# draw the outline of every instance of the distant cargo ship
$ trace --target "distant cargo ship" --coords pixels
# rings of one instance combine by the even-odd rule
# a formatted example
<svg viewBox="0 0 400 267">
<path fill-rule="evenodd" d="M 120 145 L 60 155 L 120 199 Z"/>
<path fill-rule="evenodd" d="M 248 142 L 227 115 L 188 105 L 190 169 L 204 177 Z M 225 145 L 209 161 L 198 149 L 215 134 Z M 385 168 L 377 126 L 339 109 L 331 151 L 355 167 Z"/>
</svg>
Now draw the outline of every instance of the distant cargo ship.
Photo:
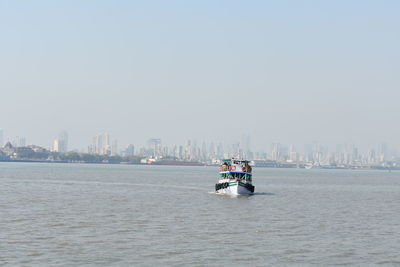
<svg viewBox="0 0 400 267">
<path fill-rule="evenodd" d="M 215 186 L 216 193 L 224 194 L 243 195 L 249 195 L 254 193 L 255 188 L 252 184 L 252 168 L 249 164 L 249 161 L 247 160 L 233 158 L 231 159 L 223 160 L 223 162 L 220 166 L 219 179 L 218 183 Z"/>
</svg>

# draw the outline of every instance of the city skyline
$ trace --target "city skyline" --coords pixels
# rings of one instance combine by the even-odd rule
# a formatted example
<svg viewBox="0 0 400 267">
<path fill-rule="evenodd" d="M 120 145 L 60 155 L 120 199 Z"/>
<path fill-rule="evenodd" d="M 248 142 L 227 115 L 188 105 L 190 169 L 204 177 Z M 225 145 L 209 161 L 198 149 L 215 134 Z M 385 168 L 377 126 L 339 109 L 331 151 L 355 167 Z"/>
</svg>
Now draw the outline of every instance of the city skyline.
<svg viewBox="0 0 400 267">
<path fill-rule="evenodd" d="M 127 141 L 123 141 L 117 136 L 115 136 L 105 131 L 101 133 L 94 134 L 87 140 L 81 140 L 78 142 L 84 145 L 78 147 L 76 143 L 70 142 L 71 138 L 76 141 L 77 136 L 69 135 L 69 131 L 63 130 L 59 131 L 57 135 L 45 143 L 34 143 L 28 135 L 11 136 L 7 135 L 7 132 L 0 128 L 0 147 L 4 146 L 8 141 L 14 146 L 38 145 L 51 151 L 62 152 L 75 151 L 102 154 L 118 154 L 126 147 L 133 144 L 136 148 L 141 147 L 145 147 L 149 140 L 156 138 L 162 140 L 164 144 L 171 146 L 183 144 L 189 140 L 201 143 L 221 143 L 225 145 L 240 144 L 248 150 L 255 151 L 262 153 L 267 152 L 272 145 L 277 144 L 296 147 L 297 151 L 304 152 L 306 146 L 314 144 L 322 145 L 332 152 L 339 146 L 354 146 L 364 152 L 375 149 L 383 144 L 390 146 L 392 151 L 400 151 L 400 145 L 396 142 L 392 143 L 385 140 L 380 140 L 370 143 L 355 142 L 351 140 L 340 142 L 325 143 L 317 140 L 309 140 L 303 143 L 299 143 L 288 141 L 271 140 L 268 136 L 265 138 L 263 146 L 258 145 L 250 135 L 243 134 L 236 138 L 233 137 L 224 139 L 200 139 L 187 137 L 176 142 L 169 140 L 162 136 L 155 134 L 151 135 L 143 139 L 135 138 L 131 138 Z"/>
<path fill-rule="evenodd" d="M 94 135 L 91 142 L 88 142 L 87 149 L 69 149 L 69 135 L 67 131 L 63 130 L 58 135 L 58 137 L 53 140 L 53 144 L 50 148 L 45 146 L 42 147 L 52 152 L 66 153 L 74 151 L 96 155 L 117 156 L 136 156 L 144 158 L 152 158 L 159 159 L 172 157 L 180 160 L 184 160 L 204 162 L 212 162 L 221 158 L 234 157 L 238 157 L 247 158 L 253 160 L 269 160 L 277 162 L 292 163 L 298 163 L 339 164 L 375 164 L 389 162 L 400 162 L 400 149 L 390 144 L 382 142 L 376 145 L 371 145 L 365 149 L 353 143 L 336 144 L 334 148 L 330 147 L 325 144 L 316 142 L 301 145 L 301 146 L 290 143 L 283 143 L 277 142 L 271 143 L 268 147 L 254 148 L 251 145 L 251 137 L 248 135 L 242 135 L 241 139 L 233 143 L 219 141 L 215 141 L 208 142 L 189 139 L 183 142 L 173 144 L 169 143 L 164 143 L 161 138 L 149 138 L 143 145 L 136 142 L 122 145 L 118 150 L 118 138 L 112 136 L 108 133 L 101 133 Z M 18 137 L 11 142 L 9 141 L 13 147 L 23 147 L 27 146 L 25 137 Z M 0 129 L 0 138 L 4 130 Z M 36 144 L 29 144 L 40 149 Z"/>
</svg>

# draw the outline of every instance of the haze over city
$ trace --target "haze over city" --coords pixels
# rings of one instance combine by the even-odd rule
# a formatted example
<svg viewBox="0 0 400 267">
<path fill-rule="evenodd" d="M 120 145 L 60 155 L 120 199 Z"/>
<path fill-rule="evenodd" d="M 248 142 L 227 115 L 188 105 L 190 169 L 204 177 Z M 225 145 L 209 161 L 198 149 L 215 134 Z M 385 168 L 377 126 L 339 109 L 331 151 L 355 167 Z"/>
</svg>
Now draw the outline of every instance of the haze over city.
<svg viewBox="0 0 400 267">
<path fill-rule="evenodd" d="M 130 1 L 0 0 L 0 266 L 331 266 L 400 266 L 400 126 L 398 116 L 400 112 L 400 1 L 390 0 L 319 0 L 209 0 L 193 1 L 171 0 Z"/>
<path fill-rule="evenodd" d="M 365 148 L 384 142 L 399 147 L 400 127 L 396 116 L 400 111 L 398 102 L 400 79 L 397 73 L 400 66 L 399 1 L 351 1 L 347 2 L 281 1 L 203 1 L 199 2 L 163 1 L 104 2 L 92 1 L 69 2 L 65 1 L 14 1 L 0 3 L 0 60 L 1 115 L 0 126 L 4 131 L 5 138 L 26 137 L 27 143 L 50 147 L 61 130 L 68 131 L 70 149 L 86 149 L 95 134 L 106 132 L 117 138 L 121 147 L 128 144 L 143 144 L 151 137 L 161 138 L 165 144 L 185 143 L 187 139 L 233 143 L 245 135 L 251 136 L 251 148 L 256 151 L 267 150 L 274 141 L 299 146 L 316 141 L 331 146 L 340 143 L 352 143 Z"/>
</svg>

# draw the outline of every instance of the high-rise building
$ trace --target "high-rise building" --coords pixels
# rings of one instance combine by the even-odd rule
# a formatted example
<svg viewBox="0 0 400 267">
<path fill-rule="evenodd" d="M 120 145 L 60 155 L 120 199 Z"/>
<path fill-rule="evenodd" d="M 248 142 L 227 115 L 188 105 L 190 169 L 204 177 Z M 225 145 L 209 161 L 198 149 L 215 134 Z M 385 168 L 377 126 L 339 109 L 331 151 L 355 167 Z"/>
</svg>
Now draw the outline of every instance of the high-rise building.
<svg viewBox="0 0 400 267">
<path fill-rule="evenodd" d="M 297 162 L 298 158 L 298 154 L 295 150 L 294 146 L 292 145 L 290 145 L 289 148 L 289 161 L 292 162 Z"/>
<path fill-rule="evenodd" d="M 64 153 L 68 152 L 68 133 L 65 131 L 61 131 L 63 132 L 60 132 L 58 137 L 60 150 L 59 151 L 59 152 Z"/>
<path fill-rule="evenodd" d="M 386 143 L 384 142 L 380 144 L 378 148 L 379 161 L 382 162 L 386 161 L 388 158 L 388 147 Z"/>
<path fill-rule="evenodd" d="M 251 155 L 250 142 L 250 136 L 248 135 L 242 135 L 241 140 L 241 144 L 240 142 L 241 149 L 243 153 L 242 157 L 247 158 L 248 160 L 250 153 Z"/>
<path fill-rule="evenodd" d="M 220 158 L 224 156 L 224 148 L 222 143 L 220 141 L 218 145 L 217 144 L 217 148 L 216 157 L 219 158 Z"/>
<path fill-rule="evenodd" d="M 374 149 L 370 149 L 368 152 L 368 159 L 367 161 L 369 164 L 377 162 L 376 161 L 376 154 Z"/>
<path fill-rule="evenodd" d="M 52 151 L 56 152 L 60 152 L 60 144 L 59 139 L 55 139 L 53 142 Z"/>
<path fill-rule="evenodd" d="M 237 143 L 231 144 L 231 146 L 229 148 L 229 158 L 234 157 L 243 157 L 243 154 L 241 149 L 240 148 L 240 144 L 239 142 Z"/>
<path fill-rule="evenodd" d="M 290 160 L 290 149 L 292 149 L 294 153 L 294 149 L 293 145 L 289 150 L 288 146 L 280 143 L 273 143 L 271 146 L 271 159 L 276 161 L 289 160 Z"/>
<path fill-rule="evenodd" d="M 64 153 L 68 152 L 68 133 L 65 131 L 61 131 L 63 132 L 60 132 L 57 139 L 54 139 L 52 149 L 53 151 L 61 153 Z"/>
<path fill-rule="evenodd" d="M 19 147 L 25 147 L 27 145 L 26 142 L 26 138 L 24 137 L 20 137 L 18 144 L 19 144 Z"/>
<path fill-rule="evenodd" d="M 92 145 L 90 146 L 89 147 L 88 151 L 90 154 L 109 155 L 111 154 L 110 138 L 109 134 L 105 133 L 101 134 L 99 134 L 93 137 Z"/>
<path fill-rule="evenodd" d="M 12 145 L 15 147 L 25 147 L 26 145 L 26 139 L 24 137 L 16 136 L 12 142 Z"/>
<path fill-rule="evenodd" d="M 207 158 L 208 153 L 207 148 L 207 146 L 205 142 L 202 143 L 201 154 L 201 158 L 202 160 L 206 160 Z"/>
<path fill-rule="evenodd" d="M 113 141 L 111 149 L 111 155 L 114 156 L 118 155 L 118 142 L 116 139 L 114 140 Z"/>
<path fill-rule="evenodd" d="M 358 148 L 353 145 L 352 152 L 352 162 L 356 162 L 358 160 L 359 156 Z"/>
<path fill-rule="evenodd" d="M 145 154 L 148 154 L 150 156 L 157 157 L 161 156 L 162 153 L 161 148 L 161 139 L 157 138 L 152 138 L 147 141 L 147 151 L 149 152 Z"/>
<path fill-rule="evenodd" d="M 125 150 L 125 155 L 129 157 L 135 156 L 134 155 L 134 146 L 133 144 L 129 144 Z"/>
<path fill-rule="evenodd" d="M 183 159 L 184 157 L 184 149 L 183 145 L 179 145 L 178 152 L 179 157 L 178 155 L 179 160 L 180 159 Z"/>
</svg>

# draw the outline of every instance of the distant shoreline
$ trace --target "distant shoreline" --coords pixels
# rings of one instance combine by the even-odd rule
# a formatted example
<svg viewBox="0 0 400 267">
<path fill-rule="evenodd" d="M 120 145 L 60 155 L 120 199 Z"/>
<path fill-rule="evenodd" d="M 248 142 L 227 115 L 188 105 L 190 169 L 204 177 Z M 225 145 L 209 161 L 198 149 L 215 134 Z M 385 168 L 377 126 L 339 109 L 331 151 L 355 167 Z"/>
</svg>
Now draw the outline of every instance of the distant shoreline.
<svg viewBox="0 0 400 267">
<path fill-rule="evenodd" d="M 1 162 L 22 163 L 39 163 L 60 164 L 91 164 L 112 165 L 131 165 L 152 166 L 201 166 L 199 167 L 206 166 L 212 166 L 210 165 L 209 165 L 197 163 L 191 164 L 193 165 L 187 164 L 181 164 L 178 160 L 176 164 L 172 163 L 164 164 L 152 164 L 131 162 L 91 162 L 71 161 L 55 161 L 37 160 L 33 160 L 25 159 L 23 160 L 0 160 L 0 164 Z"/>
<path fill-rule="evenodd" d="M 206 166 L 212 167 L 218 165 L 213 165 L 201 164 L 197 163 L 192 165 L 182 164 L 177 163 L 157 164 L 132 163 L 124 162 L 85 162 L 57 161 L 35 160 L 28 160 L 30 159 L 22 160 L 5 160 L 1 159 L 0 163 L 38 163 L 61 164 L 84 164 L 91 165 L 95 164 L 106 165 L 129 165 L 152 166 L 170 166 L 203 167 L 208 167 Z M 367 168 L 347 167 L 349 168 L 337 167 L 338 168 L 333 167 L 325 168 L 326 167 L 316 168 L 310 169 L 311 172 L 313 169 L 324 170 L 360 170 L 371 171 L 375 170 L 380 171 L 400 171 L 400 167 L 398 168 L 389 168 L 381 166 L 372 166 Z M 255 166 L 256 168 L 271 169 L 306 169 L 304 168 L 288 167 L 278 166 Z"/>
</svg>

